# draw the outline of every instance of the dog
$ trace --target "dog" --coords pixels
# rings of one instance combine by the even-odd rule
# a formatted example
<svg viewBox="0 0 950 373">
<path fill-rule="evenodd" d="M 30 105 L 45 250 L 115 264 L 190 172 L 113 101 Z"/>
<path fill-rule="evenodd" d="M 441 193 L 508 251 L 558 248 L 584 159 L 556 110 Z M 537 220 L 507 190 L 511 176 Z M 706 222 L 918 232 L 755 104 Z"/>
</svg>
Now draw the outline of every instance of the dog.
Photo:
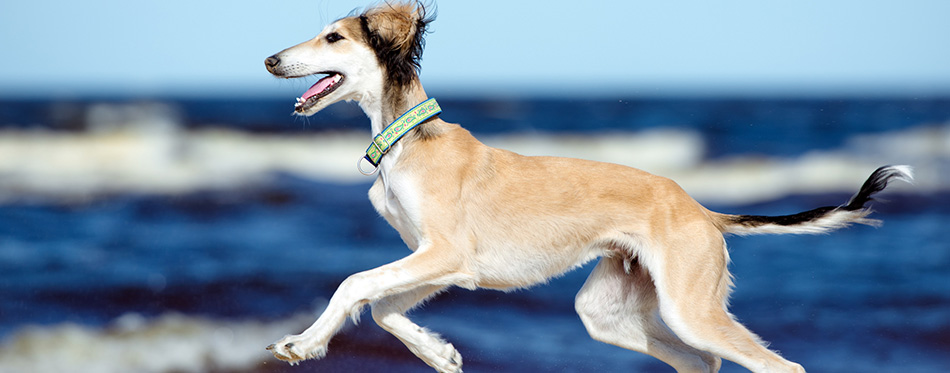
<svg viewBox="0 0 950 373">
<path fill-rule="evenodd" d="M 756 372 L 804 372 L 802 367 L 767 349 L 759 338 L 735 320 L 726 308 L 732 285 L 724 234 L 811 234 L 828 232 L 855 223 L 876 225 L 865 205 L 894 178 L 912 182 L 911 167 L 887 166 L 876 169 L 848 203 L 785 216 L 728 215 L 705 209 L 671 180 L 629 167 L 576 159 L 525 156 L 483 145 L 461 126 L 441 120 L 437 103 L 429 99 L 418 77 L 427 24 L 435 20 L 418 1 L 380 4 L 327 25 L 317 37 L 268 57 L 264 66 L 277 78 L 298 78 L 325 75 L 296 101 L 295 113 L 309 116 L 338 101 L 356 101 L 370 119 L 373 138 L 365 156 L 357 165 L 362 173 L 379 173 L 368 194 L 375 209 L 396 229 L 412 253 L 403 259 L 345 278 L 316 322 L 299 335 L 289 335 L 268 347 L 276 358 L 293 363 L 325 356 L 328 343 L 349 317 L 356 319 L 367 304 L 376 323 L 402 341 L 417 357 L 439 372 L 461 372 L 462 358 L 453 345 L 405 317 L 406 311 L 450 286 L 507 290 L 533 286 L 599 258 L 598 263 L 575 298 L 576 310 L 592 339 L 651 355 L 682 372 L 716 372 L 723 357 Z M 393 137 L 390 128 L 406 125 L 408 116 L 419 123 Z"/>
</svg>

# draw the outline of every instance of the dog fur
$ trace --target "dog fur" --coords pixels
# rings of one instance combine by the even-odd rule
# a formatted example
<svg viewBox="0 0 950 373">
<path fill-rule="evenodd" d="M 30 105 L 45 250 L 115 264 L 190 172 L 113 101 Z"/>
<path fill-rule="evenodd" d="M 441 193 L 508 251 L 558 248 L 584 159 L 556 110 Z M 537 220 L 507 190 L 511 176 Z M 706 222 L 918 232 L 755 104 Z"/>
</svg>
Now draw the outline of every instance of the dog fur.
<svg viewBox="0 0 950 373">
<path fill-rule="evenodd" d="M 401 260 L 348 277 L 333 295 L 322 315 L 303 334 L 287 336 L 269 347 L 277 358 L 293 363 L 326 355 L 328 342 L 349 317 L 357 318 L 364 305 L 371 305 L 373 319 L 402 342 L 423 361 L 440 372 L 461 372 L 462 358 L 453 345 L 409 320 L 404 312 L 447 287 L 506 289 L 530 287 L 596 259 L 600 260 L 575 299 L 576 309 L 591 338 L 654 356 L 682 372 L 716 372 L 724 357 L 756 372 L 804 372 L 803 368 L 771 351 L 726 310 L 732 282 L 728 269 L 729 258 L 723 234 L 822 233 L 854 223 L 871 224 L 865 204 L 892 179 L 912 180 L 909 166 L 888 166 L 877 169 L 849 203 L 781 217 L 718 214 L 703 207 L 669 179 L 620 165 L 553 157 L 528 157 L 483 145 L 461 127 L 434 116 L 408 134 L 382 159 L 369 196 L 375 208 L 399 233 L 412 253 Z M 297 114 L 310 115 L 337 101 L 357 101 L 370 120 L 375 135 L 402 113 L 428 98 L 417 76 L 427 26 L 432 20 L 421 3 L 384 3 L 328 25 L 317 37 L 265 59 L 266 68 L 276 77 L 295 78 L 323 73 L 331 79 L 314 84 L 323 91 L 298 99 Z"/>
</svg>

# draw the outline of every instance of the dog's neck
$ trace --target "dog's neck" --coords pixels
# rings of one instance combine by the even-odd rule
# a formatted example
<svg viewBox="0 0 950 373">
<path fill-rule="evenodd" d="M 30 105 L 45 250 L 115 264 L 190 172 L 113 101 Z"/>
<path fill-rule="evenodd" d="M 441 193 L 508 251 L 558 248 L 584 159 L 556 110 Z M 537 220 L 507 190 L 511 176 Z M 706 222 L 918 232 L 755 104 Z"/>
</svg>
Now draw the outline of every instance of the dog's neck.
<svg viewBox="0 0 950 373">
<path fill-rule="evenodd" d="M 359 101 L 360 106 L 371 121 L 371 129 L 374 135 L 379 133 L 404 113 L 429 98 L 418 79 L 414 79 L 409 85 L 398 89 L 394 88 L 384 89 L 383 92 L 376 92 L 364 95 Z"/>
</svg>

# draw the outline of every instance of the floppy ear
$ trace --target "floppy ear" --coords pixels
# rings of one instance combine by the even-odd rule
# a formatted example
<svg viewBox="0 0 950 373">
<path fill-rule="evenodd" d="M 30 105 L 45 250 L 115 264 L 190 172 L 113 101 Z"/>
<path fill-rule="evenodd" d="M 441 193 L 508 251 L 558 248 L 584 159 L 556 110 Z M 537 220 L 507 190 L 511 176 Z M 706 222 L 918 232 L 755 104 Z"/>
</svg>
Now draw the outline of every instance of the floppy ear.
<svg viewBox="0 0 950 373">
<path fill-rule="evenodd" d="M 385 68 L 389 79 L 399 86 L 405 86 L 417 77 L 422 53 L 424 46 L 424 36 L 428 24 L 434 20 L 434 16 L 427 16 L 425 7 L 420 2 L 408 3 L 384 4 L 367 11 L 360 16 L 360 22 L 369 45 L 375 52 L 379 61 Z"/>
</svg>

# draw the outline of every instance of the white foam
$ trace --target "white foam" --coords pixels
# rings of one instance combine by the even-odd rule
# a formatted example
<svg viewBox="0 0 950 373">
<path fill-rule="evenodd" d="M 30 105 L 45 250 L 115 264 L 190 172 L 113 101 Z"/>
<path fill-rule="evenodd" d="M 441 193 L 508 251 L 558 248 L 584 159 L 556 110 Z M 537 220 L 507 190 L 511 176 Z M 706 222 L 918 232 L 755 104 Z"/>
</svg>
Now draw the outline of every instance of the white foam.
<svg viewBox="0 0 950 373">
<path fill-rule="evenodd" d="M 154 319 L 148 319 L 136 314 L 125 314 L 103 329 L 71 324 L 43 327 L 27 327 L 12 335 L 0 345 L 0 373 L 30 372 L 35 373 L 59 373 L 64 372 L 87 373 L 113 373 L 138 372 L 142 373 L 227 371 L 250 370 L 265 362 L 279 364 L 264 348 L 289 332 L 303 330 L 315 316 L 303 314 L 271 322 L 251 320 L 237 321 L 222 321 L 178 314 L 166 314 Z"/>
<path fill-rule="evenodd" d="M 101 133 L 22 132 L 10 131 L 0 133 L 0 200 L 14 198 L 23 194 L 72 198 L 108 193 L 124 192 L 162 194 L 182 193 L 202 189 L 226 189 L 264 182 L 276 172 L 287 172 L 310 178 L 349 182 L 363 181 L 353 166 L 364 148 L 363 137 L 355 134 L 334 134 L 286 136 L 259 136 L 231 130 L 212 130 L 158 133 L 129 130 Z"/>
<path fill-rule="evenodd" d="M 80 198 L 113 193 L 173 194 L 209 189 L 225 189 L 265 183 L 277 173 L 291 173 L 304 178 L 339 183 L 355 183 L 372 181 L 357 172 L 355 164 L 369 142 L 369 132 L 359 131 L 334 133 L 281 135 L 262 135 L 224 129 L 207 129 L 187 131 L 159 122 L 158 124 L 102 125 L 86 133 L 8 130 L 0 132 L 0 201 L 35 196 L 59 198 Z M 917 127 L 889 133 L 856 136 L 839 149 L 811 152 L 792 158 L 741 156 L 710 161 L 703 158 L 704 143 L 700 133 L 682 130 L 662 130 L 574 135 L 531 134 L 483 136 L 481 140 L 487 144 L 529 155 L 554 155 L 590 159 L 632 166 L 673 179 L 698 199 L 705 202 L 744 203 L 768 200 L 792 194 L 839 192 L 853 193 L 874 169 L 884 164 L 910 164 L 919 173 L 913 190 L 927 192 L 947 190 L 950 181 L 950 124 Z M 896 188 L 910 189 L 895 182 Z M 107 116 L 99 122 L 110 123 Z"/>
</svg>

